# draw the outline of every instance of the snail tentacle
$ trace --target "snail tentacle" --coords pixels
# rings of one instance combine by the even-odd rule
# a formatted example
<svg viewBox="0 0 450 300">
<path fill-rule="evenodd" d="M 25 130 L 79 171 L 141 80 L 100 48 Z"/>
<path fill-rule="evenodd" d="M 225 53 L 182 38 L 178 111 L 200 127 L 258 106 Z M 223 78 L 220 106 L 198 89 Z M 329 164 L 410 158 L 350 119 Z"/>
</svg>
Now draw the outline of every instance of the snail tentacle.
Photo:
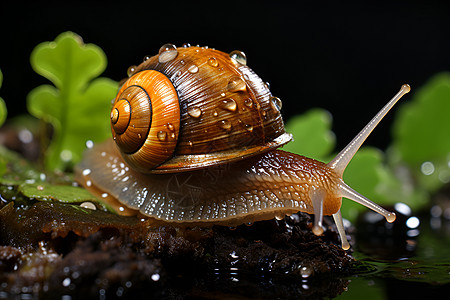
<svg viewBox="0 0 450 300">
<path fill-rule="evenodd" d="M 347 239 L 342 217 L 340 209 L 338 209 L 340 210 L 336 213 L 332 215 L 336 225 L 341 241 L 341 246 L 344 250 L 348 250 L 350 247 L 350 245 Z"/>
<path fill-rule="evenodd" d="M 357 192 L 342 181 L 341 180 L 340 187 L 340 196 L 343 197 L 347 198 L 356 202 L 372 210 L 385 217 L 388 222 L 391 223 L 395 221 L 396 217 L 395 213 L 394 212 L 390 212 L 386 210 L 366 197 Z"/>
<path fill-rule="evenodd" d="M 312 229 L 313 233 L 316 235 L 320 235 L 322 234 L 324 230 L 322 225 L 323 215 L 323 204 L 325 200 L 326 196 L 326 191 L 321 188 L 317 188 L 319 189 L 315 189 L 310 192 L 310 196 L 314 212 L 314 225 Z"/>
<path fill-rule="evenodd" d="M 328 163 L 328 166 L 333 169 L 338 174 L 342 177 L 344 171 L 348 164 L 361 146 L 370 134 L 379 123 L 389 111 L 398 101 L 403 96 L 410 91 L 410 87 L 408 84 L 404 84 L 399 91 L 374 117 L 355 137 L 333 160 Z"/>
</svg>

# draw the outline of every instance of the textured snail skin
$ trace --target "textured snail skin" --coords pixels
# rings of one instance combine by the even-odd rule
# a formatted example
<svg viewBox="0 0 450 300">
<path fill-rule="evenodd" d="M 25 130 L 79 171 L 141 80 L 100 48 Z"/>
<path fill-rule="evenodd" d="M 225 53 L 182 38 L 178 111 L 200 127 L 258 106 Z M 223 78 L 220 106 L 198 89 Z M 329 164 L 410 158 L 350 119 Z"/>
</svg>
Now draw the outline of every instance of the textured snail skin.
<svg viewBox="0 0 450 300">
<path fill-rule="evenodd" d="M 311 190 L 326 187 L 327 196 L 323 203 L 323 214 L 330 215 L 336 213 L 341 205 L 341 198 L 333 196 L 337 193 L 341 179 L 322 162 L 280 150 L 273 151 L 238 162 L 187 172 L 168 174 L 143 174 L 129 168 L 120 155 L 113 143 L 109 141 L 87 151 L 81 164 L 77 166 L 78 180 L 88 186 L 95 182 L 95 188 L 108 193 L 128 207 L 137 210 L 144 215 L 165 221 L 208 226 L 215 224 L 231 226 L 276 217 L 280 217 L 300 211 L 315 213 L 310 197 Z M 93 170 L 85 176 L 81 175 L 85 169 Z"/>
</svg>

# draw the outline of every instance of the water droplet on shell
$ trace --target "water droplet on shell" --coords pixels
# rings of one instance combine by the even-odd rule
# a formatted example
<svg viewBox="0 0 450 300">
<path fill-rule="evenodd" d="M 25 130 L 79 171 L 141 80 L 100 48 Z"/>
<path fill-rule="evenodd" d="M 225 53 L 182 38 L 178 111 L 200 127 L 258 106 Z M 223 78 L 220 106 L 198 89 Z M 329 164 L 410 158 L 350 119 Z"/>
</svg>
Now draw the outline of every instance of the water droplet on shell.
<svg viewBox="0 0 450 300">
<path fill-rule="evenodd" d="M 226 130 L 229 131 L 231 130 L 231 122 L 227 120 L 222 120 L 218 122 L 218 123 L 221 128 Z"/>
<path fill-rule="evenodd" d="M 272 105 L 272 107 L 277 110 L 280 111 L 282 107 L 282 101 L 277 97 L 272 97 L 270 98 Z"/>
<path fill-rule="evenodd" d="M 233 50 L 229 55 L 232 60 L 240 64 L 245 65 L 247 64 L 247 60 L 246 56 L 244 52 L 237 50 Z"/>
<path fill-rule="evenodd" d="M 128 77 L 131 77 L 136 71 L 136 67 L 137 66 L 133 65 L 131 66 L 127 69 L 127 73 Z"/>
<path fill-rule="evenodd" d="M 191 44 L 189 43 L 186 43 L 182 44 L 183 49 L 184 48 L 187 48 L 191 47 Z"/>
<path fill-rule="evenodd" d="M 202 112 L 202 111 L 199 107 L 195 106 L 190 106 L 192 107 L 189 107 L 187 111 L 190 116 L 194 118 L 199 118 L 201 116 Z"/>
<path fill-rule="evenodd" d="M 175 130 L 174 129 L 174 127 L 172 123 L 167 123 L 166 126 L 167 129 L 171 131 Z"/>
<path fill-rule="evenodd" d="M 252 132 L 253 130 L 253 126 L 249 124 L 245 124 L 245 128 L 247 131 Z"/>
<path fill-rule="evenodd" d="M 253 104 L 253 103 L 252 99 L 248 98 L 244 100 L 244 104 L 249 108 L 252 108 Z"/>
<path fill-rule="evenodd" d="M 218 62 L 216 58 L 212 57 L 208 59 L 208 64 L 214 67 L 217 67 L 218 66 Z"/>
<path fill-rule="evenodd" d="M 237 105 L 236 101 L 230 98 L 231 99 L 228 99 L 222 100 L 221 107 L 222 108 L 225 110 L 231 111 L 232 112 L 236 111 L 237 107 Z"/>
<path fill-rule="evenodd" d="M 167 137 L 167 133 L 164 131 L 159 131 L 157 134 L 157 138 L 161 141 L 166 141 Z"/>
<path fill-rule="evenodd" d="M 193 63 L 190 67 L 189 65 L 188 71 L 193 74 L 198 72 L 199 70 L 198 66 L 194 64 Z"/>
<path fill-rule="evenodd" d="M 158 61 L 161 63 L 165 63 L 170 61 L 174 59 L 178 54 L 178 52 L 175 46 L 175 45 L 169 43 L 164 45 L 160 48 L 159 53 Z"/>
<path fill-rule="evenodd" d="M 245 81 L 241 78 L 237 76 L 234 76 L 229 79 L 227 87 L 228 91 L 232 92 L 245 91 L 246 89 L 246 85 Z"/>
<path fill-rule="evenodd" d="M 148 56 L 148 55 L 144 57 L 143 60 L 144 62 L 150 59 L 151 57 L 152 56 Z"/>
</svg>

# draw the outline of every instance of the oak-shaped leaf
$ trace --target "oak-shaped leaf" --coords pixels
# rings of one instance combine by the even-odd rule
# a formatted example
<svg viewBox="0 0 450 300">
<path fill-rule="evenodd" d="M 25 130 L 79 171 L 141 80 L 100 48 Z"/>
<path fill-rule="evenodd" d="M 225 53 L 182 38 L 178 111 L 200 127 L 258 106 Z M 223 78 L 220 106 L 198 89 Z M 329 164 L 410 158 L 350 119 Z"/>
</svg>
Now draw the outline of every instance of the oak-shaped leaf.
<svg viewBox="0 0 450 300">
<path fill-rule="evenodd" d="M 332 117 L 328 111 L 321 109 L 312 109 L 303 114 L 292 117 L 286 124 L 286 131 L 293 134 L 293 141 L 283 146 L 283 150 L 287 151 L 326 162 L 329 157 L 331 152 L 335 146 L 335 134 L 331 131 Z"/>
<path fill-rule="evenodd" d="M 80 160 L 87 141 L 97 142 L 106 139 L 109 135 L 109 114 L 110 104 L 117 90 L 117 83 L 107 78 L 96 78 L 105 70 L 107 62 L 104 52 L 94 44 L 84 44 L 79 36 L 71 32 L 66 32 L 59 35 L 54 41 L 42 43 L 35 47 L 31 55 L 31 65 L 36 72 L 50 80 L 54 85 L 43 85 L 36 88 L 29 93 L 27 100 L 28 109 L 31 114 L 53 125 L 53 135 L 45 155 L 45 165 L 48 170 L 64 170 Z"/>
</svg>

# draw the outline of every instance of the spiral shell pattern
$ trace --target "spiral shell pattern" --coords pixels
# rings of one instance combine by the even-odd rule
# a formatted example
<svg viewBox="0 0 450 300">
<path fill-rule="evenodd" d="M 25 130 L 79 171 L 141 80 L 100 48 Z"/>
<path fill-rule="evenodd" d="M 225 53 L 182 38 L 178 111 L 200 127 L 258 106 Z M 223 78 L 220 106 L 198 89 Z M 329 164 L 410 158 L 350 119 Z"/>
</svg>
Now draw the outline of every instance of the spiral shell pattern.
<svg viewBox="0 0 450 300">
<path fill-rule="evenodd" d="M 172 156 L 175 150 L 179 133 L 180 119 L 180 110 L 178 96 L 170 80 L 162 73 L 152 70 L 145 70 L 134 75 L 121 87 L 115 100 L 111 112 L 111 124 L 113 136 L 126 162 L 138 171 L 147 172 L 164 162 Z"/>
</svg>

